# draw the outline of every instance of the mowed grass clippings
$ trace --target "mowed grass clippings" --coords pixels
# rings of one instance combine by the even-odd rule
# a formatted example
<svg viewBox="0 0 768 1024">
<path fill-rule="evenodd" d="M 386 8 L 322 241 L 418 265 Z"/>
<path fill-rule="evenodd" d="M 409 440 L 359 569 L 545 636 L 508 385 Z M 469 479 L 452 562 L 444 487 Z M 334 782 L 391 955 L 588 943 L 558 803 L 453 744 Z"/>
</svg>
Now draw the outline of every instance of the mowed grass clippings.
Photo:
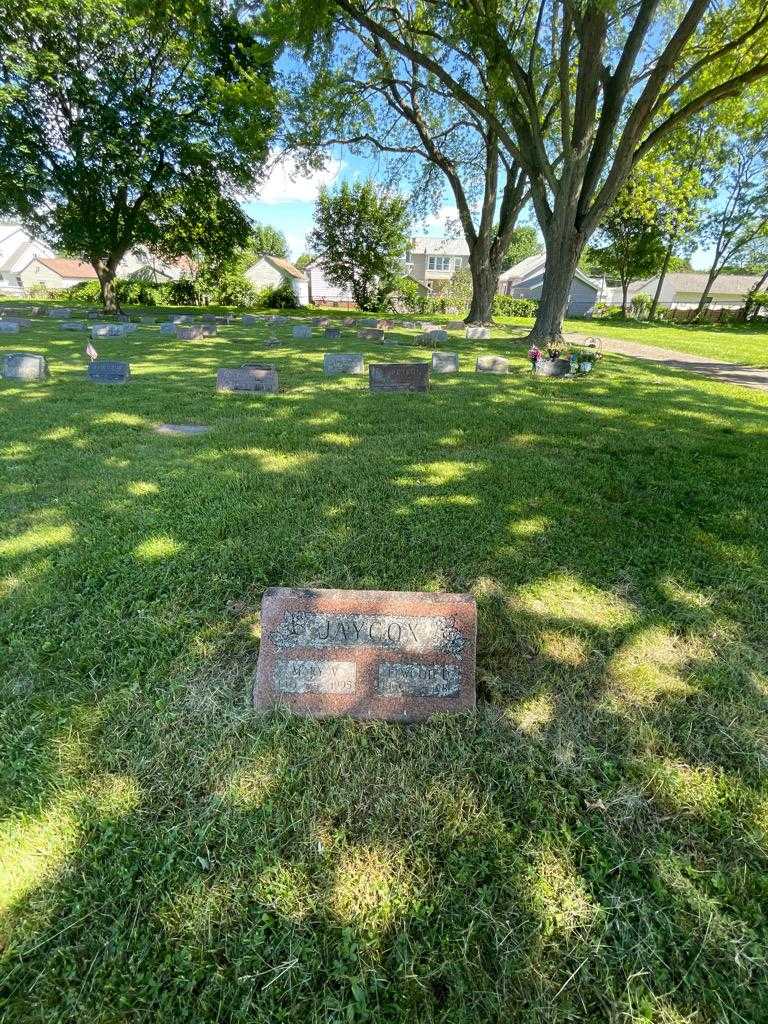
<svg viewBox="0 0 768 1024">
<path fill-rule="evenodd" d="M 123 338 L 96 340 L 100 356 L 129 360 L 133 377 L 126 386 L 98 386 L 85 380 L 84 336 L 39 323 L 2 345 L 46 353 L 52 377 L 42 385 L 1 381 L 0 633 L 1 637 L 0 1020 L 11 1022 L 339 1022 L 628 1022 L 757 1024 L 768 1019 L 768 804 L 766 494 L 768 395 L 608 355 L 591 376 L 571 382 L 531 378 L 523 342 L 496 330 L 490 343 L 451 338 L 463 371 L 433 378 L 429 395 L 368 394 L 366 378 L 322 376 L 323 351 L 365 351 L 366 360 L 430 357 L 403 331 L 400 346 L 375 346 L 346 331 L 339 340 L 289 338 L 264 353 L 265 328 L 222 327 L 218 337 L 184 343 L 146 326 Z M 258 651 L 260 597 L 268 585 L 471 591 L 478 601 L 478 712 L 412 727 L 253 714 L 249 694 Z M 216 395 L 215 370 L 257 358 L 278 364 L 280 395 Z M 473 374 L 474 357 L 488 351 L 511 357 L 509 376 Z M 210 433 L 189 438 L 157 435 L 157 423 L 208 424 Z"/>
</svg>

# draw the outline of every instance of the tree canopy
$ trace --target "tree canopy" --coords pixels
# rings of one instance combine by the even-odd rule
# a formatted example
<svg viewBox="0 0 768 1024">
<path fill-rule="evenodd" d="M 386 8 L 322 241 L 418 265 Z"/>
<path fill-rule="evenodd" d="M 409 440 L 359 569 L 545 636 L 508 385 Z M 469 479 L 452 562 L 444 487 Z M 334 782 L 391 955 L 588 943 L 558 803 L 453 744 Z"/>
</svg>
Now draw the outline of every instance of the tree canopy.
<svg viewBox="0 0 768 1024">
<path fill-rule="evenodd" d="M 209 245 L 220 248 L 246 240 L 250 227 L 237 202 L 237 193 L 255 183 L 275 124 L 276 102 L 271 82 L 274 51 L 256 32 L 253 24 L 222 0 L 171 1 L 159 6 L 129 0 L 0 0 L 0 212 L 17 216 L 61 250 L 90 262 L 97 271 L 107 305 L 114 301 L 112 285 L 119 260 L 133 247 L 140 244 L 172 256 Z"/>
<path fill-rule="evenodd" d="M 552 0 L 511 0 L 481 4 L 441 0 L 426 5 L 386 0 L 331 0 L 327 5 L 303 3 L 299 23 L 318 29 L 339 11 L 349 24 L 427 75 L 432 88 L 452 97 L 467 119 L 483 123 L 528 179 L 533 207 L 547 247 L 547 264 L 533 337 L 542 340 L 559 337 L 572 276 L 582 250 L 638 162 L 693 117 L 768 75 L 768 10 L 756 0 L 730 0 L 715 7 L 710 0 L 688 0 L 672 7 L 657 0 L 620 0 L 610 5 L 594 0 L 575 4 Z M 286 18 L 285 0 L 272 0 Z M 484 77 L 482 89 L 477 87 L 478 68 Z"/>
<path fill-rule="evenodd" d="M 326 279 L 337 287 L 349 287 L 360 309 L 374 309 L 392 289 L 402 269 L 402 260 L 407 248 L 409 223 L 408 204 L 404 197 L 382 193 L 369 181 L 351 183 L 345 182 L 335 191 L 322 187 L 316 204 L 314 229 L 308 239 L 313 251 L 322 259 Z"/>
</svg>

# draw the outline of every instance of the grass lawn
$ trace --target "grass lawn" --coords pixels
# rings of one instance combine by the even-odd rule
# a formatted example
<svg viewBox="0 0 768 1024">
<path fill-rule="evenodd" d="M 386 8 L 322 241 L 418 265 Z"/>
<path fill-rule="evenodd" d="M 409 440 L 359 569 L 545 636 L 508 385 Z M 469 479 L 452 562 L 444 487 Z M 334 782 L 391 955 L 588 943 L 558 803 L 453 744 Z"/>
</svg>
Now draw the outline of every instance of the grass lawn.
<svg viewBox="0 0 768 1024">
<path fill-rule="evenodd" d="M 693 326 L 665 324 L 652 324 L 629 320 L 623 321 L 574 319 L 565 321 L 564 331 L 613 338 L 685 352 L 731 362 L 738 362 L 753 366 L 768 367 L 768 325 L 764 322 L 758 325 L 717 325 Z M 515 321 L 521 324 L 533 321 Z"/>
<path fill-rule="evenodd" d="M 224 326 L 217 337 L 184 343 L 146 326 L 124 338 L 96 339 L 100 356 L 130 359 L 134 379 L 120 388 L 85 381 L 84 336 L 41 323 L 0 345 L 46 352 L 52 379 L 39 385 L 2 381 L 0 569 L 0 1020 L 16 1023 L 200 1022 L 434 1024 L 610 1022 L 614 1024 L 756 1024 L 768 1020 L 768 571 L 768 395 L 610 355 L 577 382 L 532 379 L 521 344 L 496 333 L 491 343 L 451 342 L 462 354 L 462 374 L 434 379 L 429 395 L 369 395 L 364 378 L 323 378 L 323 350 L 364 350 L 367 359 L 422 358 L 425 350 L 384 348 L 354 338 L 290 340 L 264 354 L 262 329 Z M 471 591 L 478 599 L 478 711 L 413 727 L 253 715 L 248 694 L 258 652 L 260 593 L 272 585 Z M 278 364 L 281 395 L 215 395 L 215 369 L 261 356 Z M 473 356 L 483 350 L 511 354 L 514 370 L 507 378 L 471 373 Z M 154 434 L 156 422 L 208 423 L 210 434 L 187 438 Z"/>
</svg>

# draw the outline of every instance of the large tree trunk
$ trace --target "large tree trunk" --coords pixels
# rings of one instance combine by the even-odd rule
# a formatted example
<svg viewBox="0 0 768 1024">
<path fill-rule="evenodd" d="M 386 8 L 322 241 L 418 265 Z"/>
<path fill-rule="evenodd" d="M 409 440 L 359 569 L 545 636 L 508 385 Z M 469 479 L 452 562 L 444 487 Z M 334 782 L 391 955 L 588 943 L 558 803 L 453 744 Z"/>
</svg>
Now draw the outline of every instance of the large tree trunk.
<svg viewBox="0 0 768 1024">
<path fill-rule="evenodd" d="M 666 251 L 664 261 L 661 269 L 657 286 L 649 311 L 649 321 L 652 322 L 655 318 L 656 312 L 660 298 L 661 293 L 670 262 L 675 240 L 671 239 Z"/>
<path fill-rule="evenodd" d="M 546 258 L 542 289 L 534 325 L 527 339 L 540 346 L 559 345 L 563 343 L 562 327 L 567 308 L 570 290 L 579 258 L 586 240 L 583 234 L 574 228 L 561 231 L 551 231 L 545 236 Z"/>
<path fill-rule="evenodd" d="M 118 313 L 120 309 L 115 282 L 116 278 L 116 270 L 112 260 L 104 261 L 99 260 L 93 263 L 99 282 L 100 286 L 103 309 L 104 313 Z"/>
<path fill-rule="evenodd" d="M 494 297 L 496 295 L 501 268 L 501 258 L 496 258 L 492 252 L 488 251 L 483 252 L 484 247 L 479 240 L 470 256 L 469 263 L 472 279 L 472 297 L 470 310 L 465 322 L 469 324 L 490 325 L 492 318 Z"/>
</svg>

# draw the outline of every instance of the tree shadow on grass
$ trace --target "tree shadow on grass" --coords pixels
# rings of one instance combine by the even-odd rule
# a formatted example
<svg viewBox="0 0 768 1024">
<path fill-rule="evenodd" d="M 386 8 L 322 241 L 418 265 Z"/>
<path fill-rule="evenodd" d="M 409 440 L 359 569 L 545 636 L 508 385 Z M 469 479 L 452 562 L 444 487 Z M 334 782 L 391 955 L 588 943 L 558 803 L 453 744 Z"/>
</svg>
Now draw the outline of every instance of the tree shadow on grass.
<svg viewBox="0 0 768 1024">
<path fill-rule="evenodd" d="M 0 997 L 13 1020 L 115 1019 L 356 1021 L 583 1020 L 758 1020 L 765 1016 L 764 828 L 765 718 L 765 524 L 756 469 L 765 459 L 765 405 L 671 375 L 661 393 L 660 372 L 607 359 L 594 379 L 561 388 L 525 377 L 439 381 L 428 396 L 371 396 L 355 381 L 324 382 L 313 368 L 282 396 L 228 400 L 173 381 L 161 391 L 149 380 L 75 401 L 73 380 L 30 407 L 16 391 L 1 396 L 15 420 L 0 455 L 13 516 L 3 536 L 8 737 L 5 851 L 13 870 L 0 928 L 5 951 Z M 249 706 L 261 591 L 270 584 L 473 590 L 479 606 L 479 713 L 412 728 L 253 715 Z M 160 439 L 151 427 L 178 409 L 216 427 L 201 439 Z"/>
</svg>

